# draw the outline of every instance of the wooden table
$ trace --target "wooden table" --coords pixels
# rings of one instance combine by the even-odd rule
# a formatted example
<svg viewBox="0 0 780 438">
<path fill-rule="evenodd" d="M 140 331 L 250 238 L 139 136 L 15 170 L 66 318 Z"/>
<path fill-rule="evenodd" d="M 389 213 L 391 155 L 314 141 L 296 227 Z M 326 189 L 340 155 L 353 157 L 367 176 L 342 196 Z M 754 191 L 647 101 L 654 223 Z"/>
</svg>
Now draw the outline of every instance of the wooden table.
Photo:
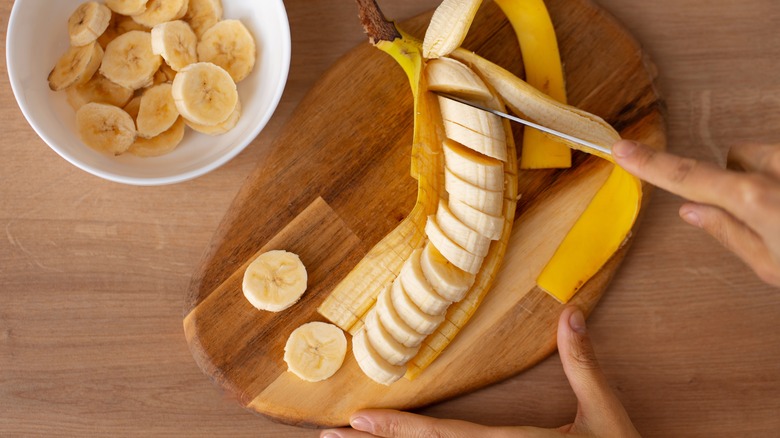
<svg viewBox="0 0 780 438">
<path fill-rule="evenodd" d="M 125 186 L 100 180 L 66 163 L 38 138 L 17 108 L 6 75 L 1 76 L 0 111 L 5 128 L 0 143 L 0 223 L 5 235 L 0 241 L 0 436 L 40 435 L 269 436 L 280 437 L 317 436 L 317 432 L 275 424 L 248 412 L 220 393 L 197 368 L 185 344 L 181 323 L 183 295 L 191 275 L 229 203 L 254 165 L 268 155 L 270 142 L 311 85 L 331 63 L 350 48 L 365 41 L 351 1 L 286 0 L 294 47 L 288 87 L 272 122 L 248 149 L 222 168 L 196 180 L 172 186 L 149 188 Z M 676 215 L 681 199 L 656 190 L 628 258 L 588 323 L 603 368 L 643 436 L 771 436 L 780 428 L 780 331 L 780 292 L 762 284 L 751 271 L 707 235 L 684 224 Z M 729 145 L 745 141 L 777 141 L 780 137 L 780 33 L 776 31 L 780 10 L 777 0 L 599 1 L 634 32 L 660 69 L 660 88 L 667 101 L 671 151 L 722 164 Z M 492 387 L 422 410 L 425 414 L 497 425 L 524 424 L 553 427 L 571 421 L 577 404 L 561 369 L 559 357 L 553 356 L 528 372 Z M 435 6 L 437 0 L 381 1 L 388 15 L 403 19 Z M 0 8 L 3 40 L 12 1 L 3 0 Z"/>
</svg>

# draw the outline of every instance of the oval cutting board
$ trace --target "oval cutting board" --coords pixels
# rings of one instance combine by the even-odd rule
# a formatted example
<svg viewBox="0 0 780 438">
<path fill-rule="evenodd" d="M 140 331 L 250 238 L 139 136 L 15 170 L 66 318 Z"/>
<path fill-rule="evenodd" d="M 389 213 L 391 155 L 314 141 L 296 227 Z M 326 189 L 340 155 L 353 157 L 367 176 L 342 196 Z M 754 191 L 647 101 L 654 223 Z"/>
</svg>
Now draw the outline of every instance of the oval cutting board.
<svg viewBox="0 0 780 438">
<path fill-rule="evenodd" d="M 341 58 L 309 92 L 274 143 L 270 158 L 258 165 L 233 202 L 192 281 L 185 303 L 184 330 L 194 358 L 206 375 L 247 408 L 290 424 L 317 426 L 345 425 L 351 412 L 364 407 L 414 408 L 452 397 L 507 378 L 539 362 L 555 350 L 556 324 L 562 305 L 534 286 L 535 278 L 610 171 L 607 162 L 576 152 L 571 170 L 521 171 L 519 175 L 520 200 L 509 248 L 497 281 L 472 319 L 437 360 L 414 381 L 402 379 L 389 387 L 376 384 L 362 374 L 350 352 L 338 373 L 325 382 L 307 383 L 286 371 L 282 352 L 289 333 L 304 322 L 324 319 L 315 312 L 318 305 L 374 244 L 394 228 L 411 209 L 416 196 L 416 182 L 409 175 L 412 128 L 412 98 L 405 75 L 390 57 L 365 42 Z M 654 86 L 655 71 L 634 39 L 607 13 L 588 0 L 548 0 L 548 4 L 558 35 L 571 104 L 606 118 L 624 136 L 664 149 L 666 141 L 662 104 Z M 253 309 L 240 293 L 243 268 L 259 253 L 273 249 L 285 249 L 298 253 L 309 271 L 309 288 L 301 301 L 286 311 L 274 314 Z M 514 32 L 495 4 L 485 2 L 463 45 L 522 76 L 522 64 Z M 589 313 L 598 301 L 627 250 L 627 245 L 571 300 Z M 414 35 L 422 36 L 430 17 L 430 12 L 400 25 Z M 518 141 L 523 132 L 515 126 Z"/>
</svg>

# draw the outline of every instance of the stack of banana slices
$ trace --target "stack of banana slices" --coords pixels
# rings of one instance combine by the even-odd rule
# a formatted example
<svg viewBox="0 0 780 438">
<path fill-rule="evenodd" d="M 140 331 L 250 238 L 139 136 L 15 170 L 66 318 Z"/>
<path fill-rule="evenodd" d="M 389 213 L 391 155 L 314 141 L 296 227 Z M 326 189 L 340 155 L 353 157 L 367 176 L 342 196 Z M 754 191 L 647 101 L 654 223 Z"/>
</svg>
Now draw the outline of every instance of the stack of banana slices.
<svg viewBox="0 0 780 438">
<path fill-rule="evenodd" d="M 241 115 L 241 107 L 236 84 L 246 78 L 253 69 L 256 59 L 256 45 L 253 36 L 240 20 L 222 19 L 223 10 L 221 0 L 105 0 L 105 4 L 91 1 L 79 5 L 68 20 L 70 47 L 55 65 L 48 78 L 50 90 L 65 91 L 69 103 L 76 112 L 77 130 L 84 143 L 96 150 L 115 155 L 127 153 L 139 156 L 158 156 L 174 150 L 184 137 L 186 125 L 198 132 L 210 135 L 222 134 L 235 127 Z"/>
</svg>

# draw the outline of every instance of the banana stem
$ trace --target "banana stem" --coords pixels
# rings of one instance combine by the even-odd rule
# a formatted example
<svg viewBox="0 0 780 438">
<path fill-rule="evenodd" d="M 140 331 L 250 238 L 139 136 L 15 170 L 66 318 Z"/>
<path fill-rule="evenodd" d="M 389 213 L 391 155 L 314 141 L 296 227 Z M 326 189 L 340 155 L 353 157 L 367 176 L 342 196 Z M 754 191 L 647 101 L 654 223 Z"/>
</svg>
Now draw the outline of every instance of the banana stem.
<svg viewBox="0 0 780 438">
<path fill-rule="evenodd" d="M 380 41 L 391 41 L 402 38 L 402 36 L 393 23 L 387 20 L 375 0 L 356 0 L 359 11 L 359 16 L 365 32 L 369 37 L 371 43 L 375 44 Z"/>
</svg>

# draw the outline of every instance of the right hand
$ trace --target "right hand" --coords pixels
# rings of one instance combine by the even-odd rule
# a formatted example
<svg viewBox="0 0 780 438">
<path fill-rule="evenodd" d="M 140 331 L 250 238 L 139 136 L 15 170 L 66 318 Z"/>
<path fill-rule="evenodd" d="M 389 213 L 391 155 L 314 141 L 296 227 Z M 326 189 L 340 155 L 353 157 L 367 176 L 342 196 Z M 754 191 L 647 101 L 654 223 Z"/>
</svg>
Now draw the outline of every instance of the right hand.
<svg viewBox="0 0 780 438">
<path fill-rule="evenodd" d="M 729 169 L 722 169 L 713 164 L 654 150 L 646 145 L 622 139 L 613 146 L 613 156 L 619 165 L 637 177 L 661 188 L 690 200 L 681 207 L 679 213 L 683 220 L 706 231 L 750 266 L 760 278 L 771 285 L 780 287 L 780 145 L 746 145 L 732 148 L 729 154 Z"/>
</svg>

